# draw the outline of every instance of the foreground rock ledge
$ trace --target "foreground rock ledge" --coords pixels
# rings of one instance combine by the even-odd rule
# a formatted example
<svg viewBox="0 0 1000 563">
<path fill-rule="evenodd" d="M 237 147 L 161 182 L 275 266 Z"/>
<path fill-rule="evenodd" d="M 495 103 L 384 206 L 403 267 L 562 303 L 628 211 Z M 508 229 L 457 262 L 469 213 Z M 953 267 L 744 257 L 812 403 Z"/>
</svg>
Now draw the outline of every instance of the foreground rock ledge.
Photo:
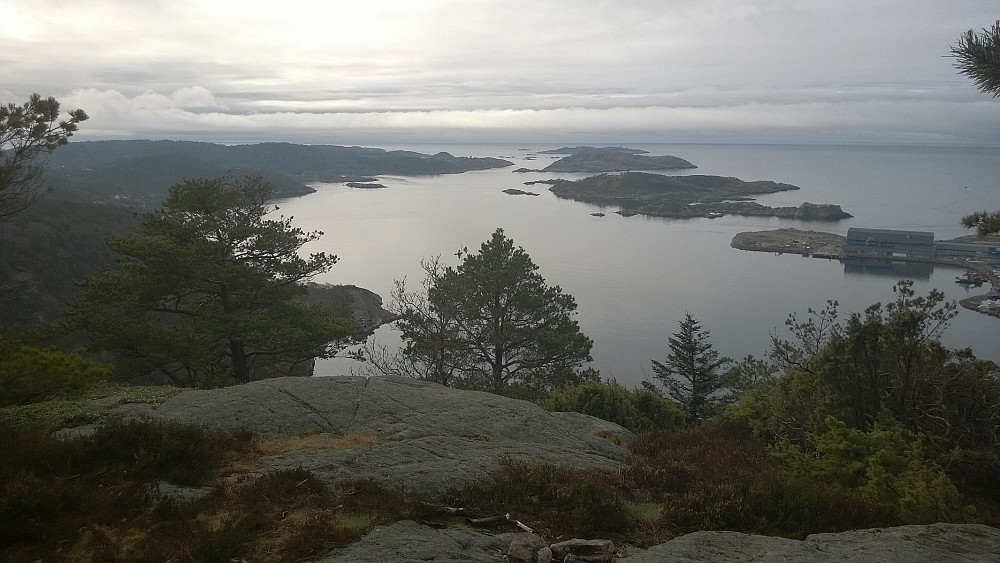
<svg viewBox="0 0 1000 563">
<path fill-rule="evenodd" d="M 613 470 L 619 468 L 627 452 L 615 442 L 629 441 L 631 434 L 617 425 L 576 413 L 550 413 L 532 403 L 482 392 L 456 390 L 436 384 L 404 378 L 324 377 L 298 378 L 293 377 L 263 380 L 223 389 L 187 391 L 159 405 L 124 405 L 122 413 L 231 429 L 244 429 L 267 434 L 327 433 L 341 435 L 356 432 L 374 437 L 375 445 L 344 449 L 305 449 L 272 456 L 262 461 L 271 470 L 301 467 L 328 481 L 370 477 L 389 485 L 435 496 L 483 477 L 498 469 L 500 456 L 575 467 Z"/>
<path fill-rule="evenodd" d="M 1000 552 L 1000 530 L 983 525 L 938 523 L 930 525 L 918 525 L 860 530 L 837 533 L 813 534 L 800 541 L 783 538 L 751 535 L 733 532 L 698 532 L 686 535 L 652 548 L 644 553 L 622 559 L 621 563 L 647 563 L 672 562 L 683 563 L 699 561 L 728 562 L 762 561 L 773 562 L 823 562 L 889 563 L 934 562 L 995 562 Z"/>
<path fill-rule="evenodd" d="M 936 562 L 961 563 L 995 562 L 1000 551 L 1000 530 L 982 525 L 934 524 L 930 525 L 860 530 L 832 534 L 814 534 L 801 541 L 731 532 L 698 532 L 682 536 L 645 551 L 632 549 L 635 554 L 619 559 L 618 563 L 769 562 L 814 562 L 899 563 Z M 429 561 L 490 563 L 503 561 L 508 546 L 522 534 L 504 534 L 493 536 L 462 529 L 436 529 L 408 521 L 377 528 L 358 542 L 323 559 L 322 563 L 359 563 L 388 561 L 410 563 Z"/>
</svg>

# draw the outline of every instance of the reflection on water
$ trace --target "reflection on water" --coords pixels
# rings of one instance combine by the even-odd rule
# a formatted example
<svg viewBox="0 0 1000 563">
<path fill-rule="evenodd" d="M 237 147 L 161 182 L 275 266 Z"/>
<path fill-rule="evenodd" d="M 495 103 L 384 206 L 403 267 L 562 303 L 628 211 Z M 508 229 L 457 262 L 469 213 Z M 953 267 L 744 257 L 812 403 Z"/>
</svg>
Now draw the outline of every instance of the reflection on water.
<svg viewBox="0 0 1000 563">
<path fill-rule="evenodd" d="M 881 260 L 866 258 L 845 258 L 841 260 L 844 266 L 845 275 L 878 276 L 887 277 L 896 280 L 902 279 L 921 280 L 930 280 L 934 270 L 934 263 L 906 261 Z"/>
<path fill-rule="evenodd" d="M 1000 169 L 1000 150 L 940 150 L 934 147 L 884 148 L 678 145 L 674 146 L 637 146 L 656 154 L 673 154 L 697 163 L 699 173 L 734 176 L 746 180 L 766 179 L 797 184 L 803 189 L 760 198 L 766 205 L 799 205 L 804 201 L 839 204 L 856 218 L 832 223 L 735 216 L 684 220 L 615 215 L 615 210 L 557 198 L 542 188 L 538 197 L 509 196 L 502 190 L 524 187 L 524 182 L 551 178 L 551 173 L 512 174 L 512 169 L 522 166 L 535 168 L 516 147 L 411 147 L 430 154 L 443 150 L 462 156 L 514 155 L 512 168 L 436 176 L 378 176 L 386 190 L 355 190 L 340 184 L 316 184 L 317 193 L 282 201 L 280 213 L 295 217 L 295 226 L 327 233 L 304 250 L 308 252 L 326 251 L 339 257 L 338 265 L 315 281 L 356 284 L 389 298 L 393 280 L 407 278 L 415 286 L 423 277 L 420 260 L 439 255 L 447 265 L 457 265 L 456 250 L 466 247 L 474 251 L 498 226 L 529 253 L 548 283 L 560 286 L 577 300 L 581 330 L 594 340 L 593 367 L 623 383 L 637 383 L 648 374 L 651 359 L 663 360 L 669 338 L 687 311 L 700 320 L 721 354 L 736 358 L 767 353 L 774 333 L 784 338 L 787 315 L 822 307 L 827 300 L 838 300 L 842 314 L 864 311 L 872 303 L 893 301 L 892 285 L 904 278 L 915 280 L 914 289 L 920 296 L 937 287 L 950 301 L 985 293 L 989 288 L 966 288 L 953 282 L 962 268 L 916 263 L 852 263 L 736 250 L 729 245 L 736 233 L 791 227 L 844 234 L 852 226 L 932 231 L 939 240 L 968 233 L 960 224 L 960 217 L 978 209 L 996 207 L 996 178 Z M 963 309 L 942 338 L 951 347 L 971 347 L 978 356 L 1000 361 L 997 337 L 1000 320 Z M 375 336 L 391 347 L 400 345 L 398 335 L 386 326 Z M 340 374 L 350 368 L 320 362 L 317 373 Z"/>
</svg>

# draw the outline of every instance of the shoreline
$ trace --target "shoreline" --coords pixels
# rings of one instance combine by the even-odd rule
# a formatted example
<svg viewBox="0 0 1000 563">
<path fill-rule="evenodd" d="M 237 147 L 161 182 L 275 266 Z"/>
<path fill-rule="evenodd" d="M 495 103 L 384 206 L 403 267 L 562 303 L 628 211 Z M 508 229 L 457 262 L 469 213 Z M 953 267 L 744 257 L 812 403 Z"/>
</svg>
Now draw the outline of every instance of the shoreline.
<svg viewBox="0 0 1000 563">
<path fill-rule="evenodd" d="M 733 237 L 730 246 L 740 250 L 756 252 L 772 252 L 776 254 L 796 254 L 808 257 L 844 260 L 843 249 L 848 239 L 844 236 L 826 232 L 789 228 L 764 231 L 740 232 Z M 988 278 L 991 288 L 983 294 L 962 299 L 958 302 L 963 308 L 986 315 L 1000 318 L 1000 309 L 983 310 L 978 307 L 985 300 L 996 295 L 1000 290 L 1000 263 L 976 262 L 954 257 L 925 257 L 891 256 L 883 260 L 904 262 L 918 262 L 957 267 L 982 273 Z M 966 242 L 976 237 L 965 236 L 941 242 Z M 858 258 L 861 259 L 882 260 L 881 258 Z"/>
</svg>

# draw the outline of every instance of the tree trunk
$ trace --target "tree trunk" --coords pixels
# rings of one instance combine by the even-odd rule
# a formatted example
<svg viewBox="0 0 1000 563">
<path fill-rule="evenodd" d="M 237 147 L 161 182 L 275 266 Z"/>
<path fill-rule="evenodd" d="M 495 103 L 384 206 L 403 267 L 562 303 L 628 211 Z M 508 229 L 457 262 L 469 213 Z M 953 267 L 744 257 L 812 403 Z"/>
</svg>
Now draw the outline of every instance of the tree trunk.
<svg viewBox="0 0 1000 563">
<path fill-rule="evenodd" d="M 229 342 L 231 357 L 233 364 L 235 378 L 238 383 L 250 383 L 250 376 L 247 356 L 244 345 L 241 340 L 231 339 Z"/>
</svg>

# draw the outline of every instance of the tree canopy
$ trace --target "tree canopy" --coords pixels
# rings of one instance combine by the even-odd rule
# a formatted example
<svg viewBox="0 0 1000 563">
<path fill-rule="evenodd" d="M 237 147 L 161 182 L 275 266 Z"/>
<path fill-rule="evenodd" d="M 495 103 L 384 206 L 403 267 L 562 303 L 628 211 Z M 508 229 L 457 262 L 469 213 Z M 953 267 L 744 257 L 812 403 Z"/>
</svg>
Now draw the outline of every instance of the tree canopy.
<svg viewBox="0 0 1000 563">
<path fill-rule="evenodd" d="M 845 322 L 838 321 L 835 303 L 803 322 L 791 317 L 788 324 L 794 337 L 792 341 L 775 339 L 772 358 L 793 377 L 813 379 L 816 385 L 826 390 L 796 402 L 815 406 L 827 400 L 824 409 L 853 428 L 870 431 L 879 419 L 887 414 L 912 431 L 922 433 L 944 451 L 958 445 L 965 447 L 996 447 L 1000 442 L 1000 376 L 995 363 L 975 358 L 969 350 L 950 350 L 941 345 L 939 338 L 957 312 L 955 302 L 945 302 L 943 292 L 933 290 L 926 296 L 916 296 L 910 281 L 904 279 L 895 285 L 896 300 L 884 306 L 876 302 L 862 313 L 852 313 Z"/>
<path fill-rule="evenodd" d="M 402 354 L 417 376 L 443 383 L 509 394 L 511 385 L 546 388 L 577 381 L 575 370 L 590 359 L 592 341 L 582 334 L 574 318 L 576 304 L 573 297 L 562 292 L 560 286 L 548 286 L 527 253 L 497 228 L 489 240 L 483 243 L 478 253 L 467 254 L 458 267 L 443 267 L 437 260 L 425 262 L 426 277 L 422 292 L 409 293 L 401 281 L 394 295 L 395 306 L 400 316 L 398 323 L 405 345 Z"/>
<path fill-rule="evenodd" d="M 702 328 L 700 323 L 688 312 L 679 323 L 681 329 L 668 338 L 669 351 L 664 362 L 652 361 L 652 367 L 655 376 L 666 390 L 667 396 L 680 405 L 688 423 L 699 422 L 716 413 L 725 402 L 721 393 L 726 384 L 723 368 L 730 363 L 729 359 L 720 356 L 709 340 L 710 332 Z"/>
<path fill-rule="evenodd" d="M 354 326 L 346 315 L 304 302 L 305 282 L 335 265 L 337 257 L 317 252 L 306 258 L 297 253 L 304 244 L 320 237 L 321 232 L 306 232 L 291 225 L 291 218 L 267 218 L 273 207 L 267 203 L 272 187 L 259 177 L 247 177 L 233 182 L 222 178 L 188 180 L 172 187 L 162 208 L 142 216 L 141 233 L 108 238 L 109 247 L 122 256 L 123 265 L 88 282 L 73 318 L 91 334 L 93 348 L 113 350 L 137 372 L 161 371 L 177 378 L 200 379 L 229 372 L 240 382 L 249 381 L 255 371 L 278 375 L 297 366 L 334 353 L 333 342 L 348 335 Z"/>
<path fill-rule="evenodd" d="M 945 348 L 938 340 L 957 308 L 935 289 L 926 296 L 916 296 L 910 281 L 904 280 L 895 285 L 896 300 L 884 306 L 877 303 L 840 321 L 836 301 L 802 321 L 791 316 L 787 324 L 794 337 L 789 341 L 775 337 L 771 358 L 785 371 L 774 383 L 748 391 L 725 417 L 748 425 L 756 435 L 766 441 L 776 459 L 797 474 L 819 479 L 833 487 L 848 487 L 891 511 L 900 522 L 917 523 L 965 518 L 969 497 L 995 504 L 1000 500 L 995 484 L 1000 474 L 1000 373 L 995 363 L 975 358 L 970 351 Z"/>
<path fill-rule="evenodd" d="M 82 109 L 70 110 L 68 120 L 60 120 L 60 103 L 53 97 L 43 98 L 38 94 L 33 94 L 25 104 L 9 103 L 0 107 L 0 220 L 7 218 L 31 205 L 44 191 L 43 177 L 46 167 L 44 156 L 58 147 L 67 143 L 69 138 L 77 129 L 79 123 L 89 118 Z"/>
<path fill-rule="evenodd" d="M 978 236 L 988 236 L 1000 233 L 1000 211 L 984 211 L 976 212 L 962 218 L 962 224 L 968 228 L 976 228 Z"/>
<path fill-rule="evenodd" d="M 972 79 L 982 93 L 989 93 L 996 97 L 1000 97 L 1000 19 L 990 28 L 983 28 L 979 34 L 973 30 L 969 30 L 960 37 L 958 43 L 951 48 L 951 55 L 957 59 L 955 64 L 960 73 Z"/>
<path fill-rule="evenodd" d="M 956 66 L 960 72 L 973 80 L 982 93 L 991 93 L 995 98 L 1000 96 L 1000 19 L 990 28 L 983 28 L 980 34 L 971 29 L 961 36 L 958 43 L 951 48 L 951 54 L 957 59 Z M 969 228 L 976 228 L 980 237 L 1000 233 L 1000 211 L 979 211 L 962 218 L 962 224 Z"/>
</svg>

